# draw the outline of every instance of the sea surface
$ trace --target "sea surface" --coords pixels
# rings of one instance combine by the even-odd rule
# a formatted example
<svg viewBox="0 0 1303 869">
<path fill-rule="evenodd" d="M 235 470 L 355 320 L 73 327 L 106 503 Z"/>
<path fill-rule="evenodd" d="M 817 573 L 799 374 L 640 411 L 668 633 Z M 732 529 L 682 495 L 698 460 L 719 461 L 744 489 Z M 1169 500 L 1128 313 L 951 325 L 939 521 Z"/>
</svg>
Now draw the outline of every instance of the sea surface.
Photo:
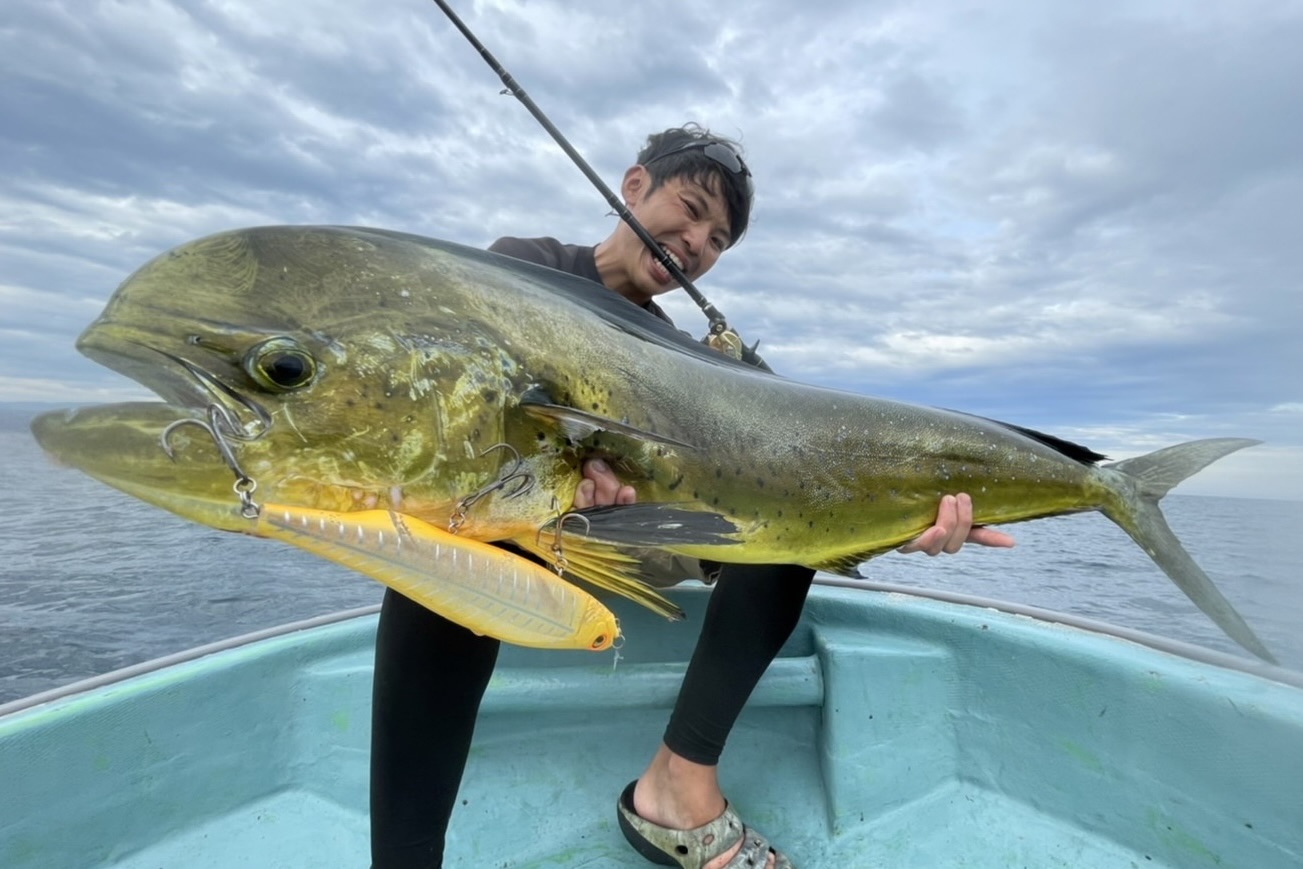
<svg viewBox="0 0 1303 869">
<path fill-rule="evenodd" d="M 286 545 L 223 533 L 193 525 L 47 460 L 26 430 L 33 406 L 0 404 L 0 703 L 209 642 L 290 621 L 380 602 L 380 585 Z M 1175 588 L 1121 530 L 1094 513 L 1009 526 L 1019 545 L 1012 551 L 968 547 L 956 557 L 888 554 L 862 568 L 872 580 L 956 591 L 1067 612 L 1228 652 L 1241 652 Z M 1162 503 L 1172 528 L 1286 667 L 1303 671 L 1303 502 L 1184 496 L 1173 494 Z"/>
</svg>

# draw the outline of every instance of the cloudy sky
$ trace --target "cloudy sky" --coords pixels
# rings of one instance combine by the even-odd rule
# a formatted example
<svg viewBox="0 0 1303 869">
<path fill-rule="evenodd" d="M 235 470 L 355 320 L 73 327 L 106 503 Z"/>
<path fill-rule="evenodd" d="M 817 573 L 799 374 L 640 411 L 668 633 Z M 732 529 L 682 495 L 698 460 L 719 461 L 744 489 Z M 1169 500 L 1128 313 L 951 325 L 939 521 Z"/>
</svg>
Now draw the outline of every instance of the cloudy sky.
<svg viewBox="0 0 1303 869">
<path fill-rule="evenodd" d="M 1118 458 L 1199 436 L 1247 436 L 1268 442 L 1205 471 L 1181 492 L 1295 499 L 1303 497 L 1303 51 L 1303 6 L 1294 0 L 1133 0 L 1072 5 L 1031 0 L 841 0 L 612 3 L 606 0 L 454 0 L 462 17 L 612 186 L 648 132 L 693 119 L 743 142 L 760 189 L 750 235 L 699 285 L 780 372 L 799 379 L 988 415 L 1069 437 Z M 269 223 L 363 223 L 484 246 L 504 233 L 596 243 L 613 225 L 602 199 L 429 0 L 115 0 L 4 0 L 0 39 L 0 401 L 88 401 L 138 397 L 135 385 L 78 357 L 71 345 L 125 274 L 164 249 L 215 230 Z M 699 333 L 706 323 L 688 304 L 669 305 L 680 326 Z"/>
</svg>

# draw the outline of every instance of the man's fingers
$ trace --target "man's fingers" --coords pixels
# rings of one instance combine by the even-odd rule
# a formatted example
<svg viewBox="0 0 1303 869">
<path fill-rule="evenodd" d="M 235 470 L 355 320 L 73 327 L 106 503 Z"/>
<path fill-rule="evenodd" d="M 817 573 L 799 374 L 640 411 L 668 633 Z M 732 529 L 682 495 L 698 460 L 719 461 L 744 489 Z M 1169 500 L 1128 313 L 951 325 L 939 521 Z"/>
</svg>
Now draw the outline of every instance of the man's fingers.
<svg viewBox="0 0 1303 869">
<path fill-rule="evenodd" d="M 956 528 L 961 521 L 958 503 L 958 499 L 952 495 L 945 495 L 940 501 L 936 522 L 930 532 L 933 536 L 925 550 L 931 556 L 935 556 L 943 552 L 953 553 L 952 544 Z"/>
<path fill-rule="evenodd" d="M 982 526 L 973 526 L 973 507 L 971 497 L 962 493 L 956 496 L 946 495 L 940 500 L 935 524 L 921 535 L 898 549 L 902 553 L 924 552 L 933 557 L 943 552 L 950 554 L 958 553 L 965 543 L 1001 548 L 1012 548 L 1016 543 L 1010 535 Z"/>
<path fill-rule="evenodd" d="M 1014 538 L 1007 534 L 982 526 L 974 526 L 970 531 L 966 542 L 989 547 L 1006 548 L 1012 548 L 1016 545 Z"/>
<path fill-rule="evenodd" d="M 940 525 L 936 525 L 926 531 L 918 537 L 898 549 L 899 552 L 907 554 L 917 552 L 924 552 L 931 556 L 939 555 L 948 540 L 949 531 Z"/>
<path fill-rule="evenodd" d="M 621 482 L 602 459 L 590 459 L 584 463 L 583 470 L 584 477 L 594 484 L 593 494 L 594 504 L 598 506 L 607 506 L 615 504 L 621 488 Z"/>
<path fill-rule="evenodd" d="M 573 507 L 580 510 L 596 506 L 627 505 L 636 503 L 636 490 L 631 486 L 623 484 L 606 463 L 600 459 L 588 459 L 583 466 L 583 478 L 575 492 Z"/>
<path fill-rule="evenodd" d="M 583 479 L 578 485 L 573 500 L 573 508 L 580 510 L 586 509 L 595 505 L 595 483 L 590 479 Z"/>
<path fill-rule="evenodd" d="M 960 551 L 970 532 L 973 519 L 972 499 L 966 494 L 960 494 L 954 498 L 955 516 L 955 524 L 949 527 L 947 536 L 942 548 L 947 554 L 954 554 Z"/>
<path fill-rule="evenodd" d="M 937 555 L 945 539 L 944 530 L 934 526 L 912 541 L 899 548 L 900 552 L 907 554 L 917 552 L 924 552 L 930 555 Z"/>
</svg>

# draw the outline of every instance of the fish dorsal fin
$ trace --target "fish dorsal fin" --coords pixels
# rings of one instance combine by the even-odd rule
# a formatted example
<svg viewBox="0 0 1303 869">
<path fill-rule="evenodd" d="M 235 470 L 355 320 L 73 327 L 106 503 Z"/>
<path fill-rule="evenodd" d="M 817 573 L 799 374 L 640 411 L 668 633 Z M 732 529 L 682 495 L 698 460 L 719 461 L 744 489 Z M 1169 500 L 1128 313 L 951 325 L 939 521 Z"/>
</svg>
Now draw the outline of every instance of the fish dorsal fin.
<svg viewBox="0 0 1303 869">
<path fill-rule="evenodd" d="M 641 441 L 651 442 L 688 449 L 692 449 L 691 445 L 678 440 L 646 431 L 616 420 L 568 406 L 555 403 L 541 387 L 531 387 L 520 396 L 519 405 L 530 415 L 558 426 L 569 441 L 578 442 L 600 431 L 623 435 Z"/>
<path fill-rule="evenodd" d="M 1066 457 L 1084 464 L 1094 465 L 1108 457 L 1076 443 L 1029 428 L 957 410 L 947 409 L 948 412 L 994 424 L 1022 435 L 1050 447 Z"/>
<path fill-rule="evenodd" d="M 1067 457 L 1083 463 L 1092 465 L 1107 459 L 1107 456 L 1075 443 L 1031 429 L 1001 421 L 997 421 L 1003 426 L 1040 442 L 1054 449 Z"/>
</svg>

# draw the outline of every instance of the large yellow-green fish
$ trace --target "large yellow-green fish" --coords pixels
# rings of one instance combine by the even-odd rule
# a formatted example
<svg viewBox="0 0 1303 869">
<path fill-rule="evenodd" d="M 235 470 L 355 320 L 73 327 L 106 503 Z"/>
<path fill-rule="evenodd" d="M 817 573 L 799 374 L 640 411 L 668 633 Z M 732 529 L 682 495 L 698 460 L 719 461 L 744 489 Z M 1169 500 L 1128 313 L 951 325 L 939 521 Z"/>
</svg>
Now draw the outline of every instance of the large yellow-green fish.
<svg viewBox="0 0 1303 869">
<path fill-rule="evenodd" d="M 941 494 L 969 492 L 978 524 L 1003 523 L 1096 509 L 1125 529 L 1195 603 L 1244 648 L 1270 661 L 1267 649 L 1171 533 L 1156 503 L 1171 487 L 1214 460 L 1255 441 L 1222 438 L 1188 443 L 1109 466 L 1088 449 L 1007 424 L 958 413 L 809 386 L 731 362 L 593 283 L 469 248 L 383 230 L 322 227 L 268 227 L 224 233 L 181 246 L 147 264 L 126 280 L 77 344 L 83 353 L 152 389 L 168 403 L 116 405 L 45 414 L 32 427 L 49 454 L 133 495 L 207 526 L 287 540 L 361 570 L 483 633 L 526 644 L 605 648 L 613 625 L 581 590 L 546 569 L 459 574 L 446 558 L 459 543 L 503 541 L 671 615 L 674 608 L 637 580 L 628 547 L 651 547 L 724 562 L 799 563 L 839 573 L 913 538 L 932 524 Z M 585 456 L 604 456 L 638 492 L 638 504 L 567 515 Z"/>
</svg>

